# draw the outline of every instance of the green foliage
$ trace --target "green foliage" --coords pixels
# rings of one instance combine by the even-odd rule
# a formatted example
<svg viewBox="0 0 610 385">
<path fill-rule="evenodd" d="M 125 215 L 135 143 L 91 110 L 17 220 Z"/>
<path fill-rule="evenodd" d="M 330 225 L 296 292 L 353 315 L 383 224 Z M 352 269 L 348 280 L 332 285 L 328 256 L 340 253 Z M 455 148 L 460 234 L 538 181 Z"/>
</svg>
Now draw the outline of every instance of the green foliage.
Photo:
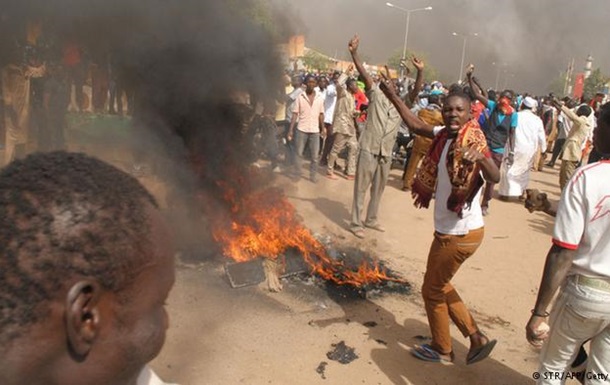
<svg viewBox="0 0 610 385">
<path fill-rule="evenodd" d="M 413 57 L 416 57 L 423 61 L 425 65 L 424 72 L 424 82 L 430 82 L 439 80 L 439 73 L 437 69 L 430 65 L 426 54 L 421 52 L 415 52 L 407 50 L 406 56 L 407 58 L 406 63 L 409 70 L 409 76 L 415 77 L 416 73 L 416 70 L 411 61 Z M 388 58 L 387 63 L 388 67 L 396 70 L 400 72 L 400 61 L 402 57 L 402 49 L 398 49 Z"/>
<path fill-rule="evenodd" d="M 394 69 L 398 71 L 400 70 L 400 62 L 402 58 L 402 50 L 397 49 L 394 52 L 387 60 L 387 64 L 389 68 Z M 407 51 L 407 57 L 410 57 L 410 53 L 411 52 Z"/>
<path fill-rule="evenodd" d="M 565 96 L 564 91 L 565 83 L 566 71 L 562 72 L 548 85 L 547 90 L 549 93 L 553 93 L 556 97 L 561 97 Z"/>
<path fill-rule="evenodd" d="M 323 71 L 327 70 L 331 67 L 333 63 L 331 59 L 320 53 L 313 50 L 309 50 L 305 55 L 302 60 L 304 65 L 310 70 L 319 70 Z"/>
<path fill-rule="evenodd" d="M 260 25 L 265 30 L 274 38 L 279 38 L 281 33 L 279 26 L 275 9 L 269 0 L 226 0 L 228 7 L 238 14 L 249 20 L 256 25 Z"/>
<path fill-rule="evenodd" d="M 596 68 L 586 80 L 585 78 L 584 87 L 584 95 L 583 93 L 584 98 L 589 99 L 594 97 L 596 93 L 602 91 L 607 83 L 610 81 L 610 79 L 601 72 L 600 68 Z"/>
</svg>

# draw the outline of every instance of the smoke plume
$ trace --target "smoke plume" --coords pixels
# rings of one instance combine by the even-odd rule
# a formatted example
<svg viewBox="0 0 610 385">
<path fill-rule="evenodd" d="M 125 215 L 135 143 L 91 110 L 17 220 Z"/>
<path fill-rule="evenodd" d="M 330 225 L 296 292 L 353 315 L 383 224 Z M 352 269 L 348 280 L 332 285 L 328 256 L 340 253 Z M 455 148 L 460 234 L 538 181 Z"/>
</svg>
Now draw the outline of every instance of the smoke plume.
<svg viewBox="0 0 610 385">
<path fill-rule="evenodd" d="M 103 65 L 110 59 L 135 96 L 134 124 L 137 128 L 132 145 L 144 160 L 153 162 L 157 172 L 165 175 L 174 187 L 170 195 L 173 201 L 183 201 L 183 207 L 193 221 L 186 226 L 196 226 L 200 238 L 205 238 L 201 216 L 193 213 L 194 197 L 200 193 L 207 197 L 198 203 L 211 206 L 223 204 L 218 182 L 235 183 L 235 175 L 243 175 L 240 170 L 249 160 L 249 144 L 242 138 L 244 106 L 235 102 L 236 95 L 248 93 L 251 98 L 265 99 L 276 95 L 281 77 L 281 69 L 274 53 L 274 37 L 261 24 L 252 21 L 250 0 L 205 1 L 195 0 L 168 1 L 164 0 L 17 0 L 5 1 L 0 10 L 0 65 L 16 60 L 24 44 L 26 25 L 33 22 L 41 24 L 45 59 L 61 61 L 61 44 L 72 41 L 85 49 L 87 59 Z M 288 33 L 290 26 L 280 20 L 273 30 L 276 38 Z"/>
</svg>

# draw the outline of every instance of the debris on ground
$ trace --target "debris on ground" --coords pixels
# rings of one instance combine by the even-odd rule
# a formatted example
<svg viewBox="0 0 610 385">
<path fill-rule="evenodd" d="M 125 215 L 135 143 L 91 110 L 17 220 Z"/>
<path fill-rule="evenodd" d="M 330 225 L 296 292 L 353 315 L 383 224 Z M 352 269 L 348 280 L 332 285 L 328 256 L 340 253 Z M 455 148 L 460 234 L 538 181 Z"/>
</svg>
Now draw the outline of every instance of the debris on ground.
<svg viewBox="0 0 610 385">
<path fill-rule="evenodd" d="M 322 361 L 318 366 L 316 369 L 316 372 L 321 375 L 322 380 L 323 379 L 326 379 L 325 372 L 326 366 L 329 364 L 325 361 Z"/>
<path fill-rule="evenodd" d="M 327 358 L 331 360 L 340 362 L 342 364 L 348 364 L 360 357 L 355 353 L 355 349 L 346 345 L 344 341 L 338 342 L 340 343 L 330 345 L 335 348 L 327 353 Z"/>
</svg>

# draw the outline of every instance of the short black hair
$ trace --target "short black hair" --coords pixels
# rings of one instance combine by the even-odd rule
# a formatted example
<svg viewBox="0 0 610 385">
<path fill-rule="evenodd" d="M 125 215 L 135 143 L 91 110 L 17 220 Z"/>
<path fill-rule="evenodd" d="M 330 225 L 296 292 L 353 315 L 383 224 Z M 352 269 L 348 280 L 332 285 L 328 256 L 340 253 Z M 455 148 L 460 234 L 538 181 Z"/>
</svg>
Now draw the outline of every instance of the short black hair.
<svg viewBox="0 0 610 385">
<path fill-rule="evenodd" d="M 430 104 L 434 104 L 440 106 L 441 104 L 441 100 L 438 94 L 433 94 L 435 95 L 429 95 L 428 98 L 428 103 Z"/>
<path fill-rule="evenodd" d="M 308 81 L 312 79 L 317 82 L 317 80 L 315 76 L 311 74 L 310 74 L 305 77 L 304 82 L 305 83 L 310 82 Z"/>
<path fill-rule="evenodd" d="M 150 256 L 150 223 L 146 211 L 147 203 L 157 207 L 155 200 L 145 188 L 132 176 L 108 164 L 84 154 L 61 152 L 33 154 L 22 160 L 15 161 L 0 171 L 0 344 L 21 335 L 24 326 L 37 322 L 49 311 L 44 302 L 50 302 L 67 279 L 75 277 L 95 278 L 103 288 L 117 293 L 129 286 L 138 269 Z"/>
<path fill-rule="evenodd" d="M 457 97 L 461 98 L 465 100 L 469 103 L 470 103 L 474 102 L 470 95 L 466 92 L 464 90 L 460 85 L 455 84 L 451 86 L 450 85 L 449 92 L 446 96 L 445 100 L 447 100 L 453 97 Z"/>
<path fill-rule="evenodd" d="M 587 105 L 582 105 L 577 109 L 576 114 L 579 116 L 583 116 L 587 117 L 591 115 L 592 111 L 591 107 Z"/>
</svg>

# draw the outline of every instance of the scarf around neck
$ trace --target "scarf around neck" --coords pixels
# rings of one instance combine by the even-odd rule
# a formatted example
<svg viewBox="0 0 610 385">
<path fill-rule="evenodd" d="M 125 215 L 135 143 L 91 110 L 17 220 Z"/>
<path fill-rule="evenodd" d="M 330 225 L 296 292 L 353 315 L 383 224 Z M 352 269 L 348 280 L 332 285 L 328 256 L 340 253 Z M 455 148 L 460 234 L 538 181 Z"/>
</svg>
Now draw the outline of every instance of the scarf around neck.
<svg viewBox="0 0 610 385">
<path fill-rule="evenodd" d="M 447 209 L 454 212 L 461 218 L 463 209 L 469 207 L 483 183 L 483 179 L 480 173 L 480 167 L 477 163 L 467 164 L 462 162 L 462 149 L 473 146 L 477 150 L 489 158 L 491 155 L 487 145 L 486 139 L 477 121 L 472 118 L 460 129 L 456 138 L 450 144 L 446 158 L 446 164 L 452 188 L 447 204 Z M 438 167 L 443 150 L 449 138 L 449 132 L 448 128 L 443 128 L 435 137 L 426 156 L 423 160 L 412 186 L 412 195 L 415 200 L 414 205 L 419 208 L 428 208 L 433 195 L 436 189 L 438 174 Z"/>
<path fill-rule="evenodd" d="M 515 112 L 513 107 L 512 107 L 510 99 L 506 97 L 501 97 L 498 103 L 498 108 L 501 113 L 505 115 L 510 115 Z"/>
</svg>

